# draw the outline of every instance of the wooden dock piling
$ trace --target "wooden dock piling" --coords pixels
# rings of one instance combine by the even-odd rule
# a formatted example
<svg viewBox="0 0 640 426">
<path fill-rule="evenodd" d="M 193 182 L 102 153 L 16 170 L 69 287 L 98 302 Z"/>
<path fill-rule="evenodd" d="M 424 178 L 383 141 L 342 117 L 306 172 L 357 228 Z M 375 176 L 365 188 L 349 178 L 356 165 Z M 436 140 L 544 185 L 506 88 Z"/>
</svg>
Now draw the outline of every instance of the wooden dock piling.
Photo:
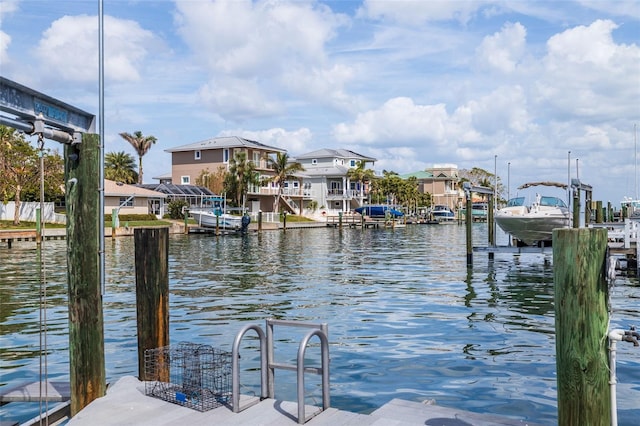
<svg viewBox="0 0 640 426">
<path fill-rule="evenodd" d="M 140 380 L 158 380 L 157 377 L 147 378 L 145 372 L 145 350 L 169 346 L 169 295 L 168 262 L 169 234 L 167 227 L 155 227 L 153 228 L 135 228 L 134 233 L 135 257 L 138 350 L 138 367 Z"/>
<path fill-rule="evenodd" d="M 104 396 L 106 389 L 104 347 L 104 338 L 99 247 L 99 189 L 101 185 L 99 181 L 100 147 L 99 134 L 83 134 L 82 143 L 64 146 L 66 193 L 67 219 L 67 275 L 69 299 L 69 344 L 71 399 L 71 415 L 74 415 L 95 399 Z"/>
<path fill-rule="evenodd" d="M 557 373 L 558 424 L 567 426 L 593 424 L 606 425 L 610 424 L 611 412 L 607 347 L 608 321 L 608 286 L 606 280 L 606 270 L 607 230 L 602 228 L 583 228 L 579 229 L 557 229 L 553 231 L 553 243 L 555 306 L 556 355 Z"/>
</svg>

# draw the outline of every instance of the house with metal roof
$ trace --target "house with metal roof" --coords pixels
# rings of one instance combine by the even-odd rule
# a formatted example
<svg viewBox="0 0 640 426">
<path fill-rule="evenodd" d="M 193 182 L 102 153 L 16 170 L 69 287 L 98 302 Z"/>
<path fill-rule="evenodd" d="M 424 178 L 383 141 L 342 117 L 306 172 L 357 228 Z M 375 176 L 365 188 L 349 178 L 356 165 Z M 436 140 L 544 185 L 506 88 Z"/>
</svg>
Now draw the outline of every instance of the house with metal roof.
<svg viewBox="0 0 640 426">
<path fill-rule="evenodd" d="M 459 186 L 458 166 L 454 164 L 434 164 L 432 167 L 425 170 L 402 175 L 399 177 L 406 179 L 412 177 L 416 177 L 418 185 L 418 191 L 424 194 L 428 193 L 432 195 L 432 200 L 434 205 L 445 205 L 454 210 L 458 208 L 460 203 L 464 197 L 464 192 Z"/>
<path fill-rule="evenodd" d="M 303 190 L 309 195 L 310 199 L 316 201 L 318 208 L 328 214 L 351 211 L 363 205 L 368 198 L 368 185 L 353 181 L 349 178 L 349 170 L 357 167 L 361 161 L 367 169 L 369 164 L 373 166 L 377 159 L 344 149 L 321 149 L 297 156 L 294 161 L 300 162 L 305 169 L 302 182 Z M 305 205 L 310 205 L 308 200 Z"/>
<path fill-rule="evenodd" d="M 242 152 L 246 154 L 247 161 L 252 162 L 262 181 L 274 174 L 268 165 L 265 157 L 279 153 L 286 153 L 286 150 L 236 136 L 225 136 L 212 138 L 164 150 L 171 154 L 171 183 L 179 185 L 194 185 L 198 177 L 204 172 L 214 173 L 221 168 L 228 172 L 230 162 L 238 152 Z M 273 210 L 274 197 L 279 190 L 273 183 L 266 183 L 259 186 L 250 187 L 247 196 L 247 206 L 251 212 L 256 212 L 261 210 L 268 212 Z"/>
</svg>

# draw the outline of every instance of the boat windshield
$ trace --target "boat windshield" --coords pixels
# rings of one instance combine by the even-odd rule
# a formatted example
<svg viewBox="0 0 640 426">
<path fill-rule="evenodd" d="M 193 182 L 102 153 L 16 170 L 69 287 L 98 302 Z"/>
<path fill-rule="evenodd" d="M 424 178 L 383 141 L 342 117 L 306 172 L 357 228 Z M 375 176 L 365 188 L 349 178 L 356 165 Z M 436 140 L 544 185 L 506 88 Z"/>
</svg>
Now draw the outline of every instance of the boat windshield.
<svg viewBox="0 0 640 426">
<path fill-rule="evenodd" d="M 540 200 L 540 205 L 543 206 L 558 207 L 562 207 L 566 208 L 567 207 L 563 200 L 560 199 L 556 197 L 548 196 L 542 196 Z"/>
<path fill-rule="evenodd" d="M 526 197 L 517 197 L 509 200 L 507 204 L 507 207 L 511 207 L 524 206 L 525 198 Z"/>
</svg>

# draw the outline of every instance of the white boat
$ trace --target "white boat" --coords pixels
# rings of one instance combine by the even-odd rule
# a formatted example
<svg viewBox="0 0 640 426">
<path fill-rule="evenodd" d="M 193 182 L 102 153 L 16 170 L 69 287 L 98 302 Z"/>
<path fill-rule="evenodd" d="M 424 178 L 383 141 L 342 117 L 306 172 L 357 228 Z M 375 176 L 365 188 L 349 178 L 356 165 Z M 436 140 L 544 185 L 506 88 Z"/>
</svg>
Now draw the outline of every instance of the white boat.
<svg viewBox="0 0 640 426">
<path fill-rule="evenodd" d="M 552 229 L 570 227 L 570 212 L 565 202 L 557 196 L 536 194 L 532 202 L 527 205 L 525 196 L 517 196 L 509 200 L 506 207 L 498 210 L 495 214 L 495 220 L 499 227 L 525 245 L 544 245 L 552 240 Z M 552 182 L 534 182 L 521 185 L 518 190 L 536 186 L 549 186 L 561 188 L 566 190 L 567 184 Z"/>
<path fill-rule="evenodd" d="M 225 213 L 216 214 L 216 211 L 208 210 L 190 210 L 189 213 L 200 226 L 205 227 L 211 227 L 215 228 L 217 226 L 221 228 L 238 229 L 242 227 L 242 216 L 237 216 Z"/>
<path fill-rule="evenodd" d="M 210 206 L 189 210 L 189 213 L 198 224 L 200 226 L 213 228 L 217 227 L 231 229 L 240 229 L 242 226 L 243 216 L 233 215 L 226 213 L 226 200 L 222 197 L 210 197 L 205 200 Z"/>
</svg>

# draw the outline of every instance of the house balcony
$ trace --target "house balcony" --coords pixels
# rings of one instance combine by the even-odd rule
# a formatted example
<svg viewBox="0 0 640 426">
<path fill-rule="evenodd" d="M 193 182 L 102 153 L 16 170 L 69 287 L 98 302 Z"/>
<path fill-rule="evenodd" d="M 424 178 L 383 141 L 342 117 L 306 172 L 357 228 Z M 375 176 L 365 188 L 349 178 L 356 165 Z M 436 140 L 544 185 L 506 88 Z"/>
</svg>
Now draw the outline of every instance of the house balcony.
<svg viewBox="0 0 640 426">
<path fill-rule="evenodd" d="M 282 196 L 289 197 L 309 199 L 314 199 L 314 191 L 310 189 L 298 188 L 284 188 L 282 192 Z M 247 195 L 270 196 L 276 196 L 280 190 L 278 188 L 268 187 L 260 187 L 256 188 L 250 188 Z"/>
<path fill-rule="evenodd" d="M 368 191 L 361 192 L 360 190 L 351 190 L 335 189 L 331 189 L 327 191 L 327 200 L 340 200 L 363 199 L 368 197 Z"/>
</svg>

